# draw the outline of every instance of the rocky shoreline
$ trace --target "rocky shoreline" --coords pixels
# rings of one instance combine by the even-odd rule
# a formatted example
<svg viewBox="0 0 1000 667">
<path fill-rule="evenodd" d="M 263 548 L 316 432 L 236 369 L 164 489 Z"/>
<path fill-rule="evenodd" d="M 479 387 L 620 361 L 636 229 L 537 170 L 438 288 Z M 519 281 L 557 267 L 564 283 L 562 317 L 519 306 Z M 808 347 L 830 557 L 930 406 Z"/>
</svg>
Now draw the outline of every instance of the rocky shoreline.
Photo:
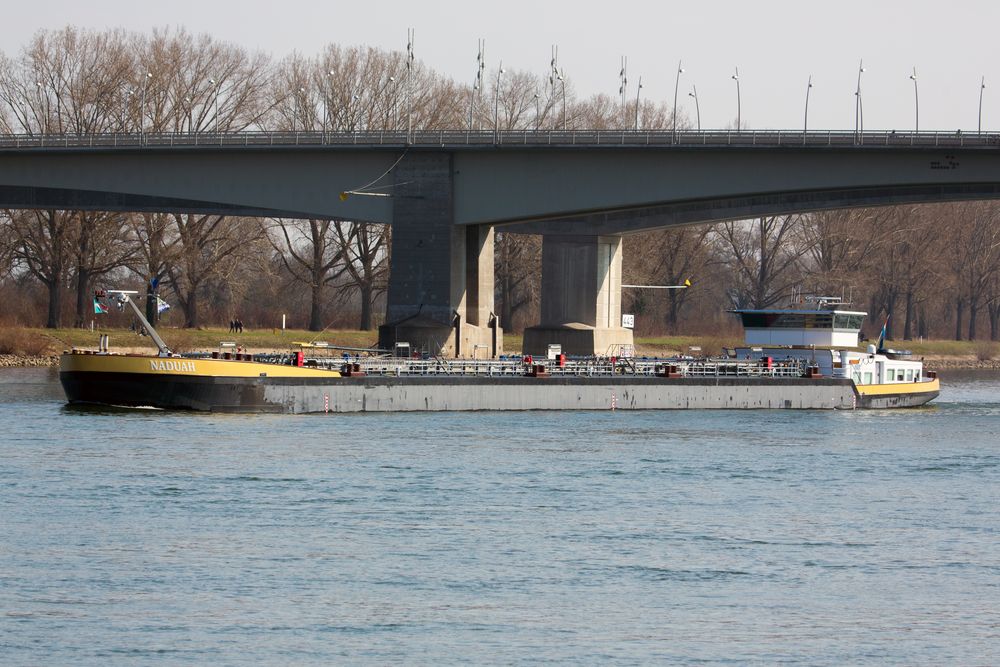
<svg viewBox="0 0 1000 667">
<path fill-rule="evenodd" d="M 978 360 L 969 358 L 953 357 L 943 358 L 925 358 L 924 363 L 929 370 L 1000 370 L 1000 359 L 984 360 Z M 41 356 L 19 355 L 0 355 L 0 368 L 54 367 L 59 365 L 59 355 Z"/>
<path fill-rule="evenodd" d="M 960 359 L 950 358 L 944 358 L 940 359 L 925 359 L 924 363 L 929 370 L 1000 370 L 1000 360 L 995 359 L 991 360 Z"/>
<path fill-rule="evenodd" d="M 59 365 L 59 355 L 43 356 L 15 355 L 0 355 L 0 368 L 48 367 Z"/>
</svg>

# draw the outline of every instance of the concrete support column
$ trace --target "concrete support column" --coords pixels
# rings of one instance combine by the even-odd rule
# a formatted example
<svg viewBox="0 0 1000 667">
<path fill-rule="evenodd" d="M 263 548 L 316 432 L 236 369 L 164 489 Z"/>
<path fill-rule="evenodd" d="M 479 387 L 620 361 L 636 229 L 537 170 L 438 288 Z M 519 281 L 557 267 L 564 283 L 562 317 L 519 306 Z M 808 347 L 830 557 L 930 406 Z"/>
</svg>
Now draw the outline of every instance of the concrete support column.
<svg viewBox="0 0 1000 667">
<path fill-rule="evenodd" d="M 582 236 L 544 235 L 543 241 L 541 308 L 541 324 L 525 330 L 524 352 L 535 355 L 544 354 L 549 344 L 561 344 L 564 353 L 579 355 L 602 355 L 628 353 L 633 343 L 632 331 L 621 327 L 621 296 L 622 244 L 620 236 Z"/>
<path fill-rule="evenodd" d="M 452 159 L 449 153 L 412 153 L 401 160 L 394 170 L 392 260 L 387 299 L 386 324 L 379 328 L 379 347 L 392 350 L 397 342 L 408 342 L 412 352 L 423 351 L 433 355 L 473 357 L 492 357 L 502 353 L 502 331 L 492 314 L 494 306 L 493 228 L 488 226 L 461 227 L 454 225 Z"/>
</svg>

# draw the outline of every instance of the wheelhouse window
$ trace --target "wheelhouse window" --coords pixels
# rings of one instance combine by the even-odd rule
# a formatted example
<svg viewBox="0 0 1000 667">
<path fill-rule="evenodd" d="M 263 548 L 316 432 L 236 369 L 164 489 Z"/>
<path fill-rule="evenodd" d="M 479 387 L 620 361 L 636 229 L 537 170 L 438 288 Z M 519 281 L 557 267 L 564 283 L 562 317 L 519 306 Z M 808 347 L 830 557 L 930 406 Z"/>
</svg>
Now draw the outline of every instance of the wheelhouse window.
<svg viewBox="0 0 1000 667">
<path fill-rule="evenodd" d="M 834 328 L 841 329 L 859 330 L 863 323 L 864 315 L 852 315 L 837 313 L 834 316 Z"/>
</svg>

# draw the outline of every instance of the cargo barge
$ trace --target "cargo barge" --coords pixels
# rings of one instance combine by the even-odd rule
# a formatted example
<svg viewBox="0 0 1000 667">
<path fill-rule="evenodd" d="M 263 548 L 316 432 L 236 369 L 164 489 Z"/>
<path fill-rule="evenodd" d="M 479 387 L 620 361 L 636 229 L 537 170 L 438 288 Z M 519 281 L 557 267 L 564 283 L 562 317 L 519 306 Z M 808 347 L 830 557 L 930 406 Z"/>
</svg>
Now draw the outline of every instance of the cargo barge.
<svg viewBox="0 0 1000 667">
<path fill-rule="evenodd" d="M 288 354 L 252 355 L 237 350 L 187 355 L 173 354 L 124 291 L 112 291 L 120 307 L 131 307 L 160 349 L 156 355 L 118 354 L 110 350 L 105 339 L 96 350 L 71 350 L 61 355 L 60 379 L 69 403 L 219 412 L 321 413 L 468 410 L 732 409 L 843 409 L 912 407 L 925 404 L 939 394 L 939 380 L 918 362 L 872 349 L 862 352 L 836 347 L 852 334 L 855 345 L 863 314 L 820 308 L 807 311 L 738 311 L 747 326 L 748 347 L 735 349 L 727 357 L 652 359 L 616 356 L 568 359 L 561 355 L 543 361 L 528 357 L 486 360 L 349 356 L 323 344 L 302 344 Z M 780 341 L 789 336 L 812 340 L 801 346 Z M 814 340 L 824 336 L 835 346 L 820 348 Z M 767 334 L 768 344 L 761 344 L 761 330 Z"/>
</svg>

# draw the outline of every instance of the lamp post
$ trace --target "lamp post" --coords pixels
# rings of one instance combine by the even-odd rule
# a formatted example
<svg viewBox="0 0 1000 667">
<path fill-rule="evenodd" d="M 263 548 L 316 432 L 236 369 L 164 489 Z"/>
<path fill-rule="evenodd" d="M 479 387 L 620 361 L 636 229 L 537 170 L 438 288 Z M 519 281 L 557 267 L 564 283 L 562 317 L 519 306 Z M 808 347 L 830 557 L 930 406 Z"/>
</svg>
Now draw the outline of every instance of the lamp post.
<svg viewBox="0 0 1000 667">
<path fill-rule="evenodd" d="M 567 116 L 566 93 L 565 78 L 564 73 L 561 69 L 557 80 L 561 81 L 562 104 L 563 130 L 566 131 L 567 127 Z"/>
<path fill-rule="evenodd" d="M 330 82 L 335 73 L 331 70 L 328 70 L 323 78 L 323 86 L 322 91 L 323 97 L 322 140 L 325 144 L 327 140 L 327 132 L 329 121 L 329 100 Z M 393 79 L 390 76 L 390 81 Z"/>
<path fill-rule="evenodd" d="M 627 83 L 627 57 L 622 56 L 621 61 L 621 69 L 619 74 L 620 80 L 620 85 L 619 92 L 621 99 L 621 105 L 623 117 L 623 128 L 627 123 L 627 109 L 626 105 Z"/>
<path fill-rule="evenodd" d="M 394 77 L 389 77 L 394 84 L 393 88 L 392 115 L 392 127 L 393 131 L 398 131 L 399 127 L 398 108 L 398 94 L 399 80 Z"/>
<path fill-rule="evenodd" d="M 411 28 L 408 32 L 407 57 L 406 63 L 407 77 L 407 110 L 408 114 L 407 123 L 407 141 L 410 142 L 412 137 L 412 72 L 414 64 L 414 46 L 415 30 Z"/>
<path fill-rule="evenodd" d="M 857 85 L 855 94 L 856 98 L 856 125 L 855 130 L 856 142 L 863 142 L 863 111 L 861 91 L 861 77 L 865 70 L 862 59 L 859 63 Z"/>
<path fill-rule="evenodd" d="M 978 125 L 978 134 L 982 135 L 981 134 L 982 121 L 982 108 L 983 92 L 985 88 L 985 77 L 983 76 L 981 80 L 979 102 Z"/>
<path fill-rule="evenodd" d="M 297 132 L 297 121 L 300 114 L 299 112 L 302 105 L 302 97 L 306 91 L 303 87 L 299 87 L 295 92 L 295 103 L 293 107 L 293 114 L 292 133 Z M 304 109 L 301 115 L 304 115 Z M 303 118 L 303 127 L 305 123 Z"/>
<path fill-rule="evenodd" d="M 641 91 L 643 87 L 642 82 L 641 75 L 638 81 L 636 98 L 635 113 L 635 121 L 634 125 L 635 131 L 639 131 L 639 120 L 640 98 Z"/>
<path fill-rule="evenodd" d="M 556 80 L 562 83 L 562 109 L 563 131 L 567 129 L 566 92 L 564 72 L 558 68 L 558 45 L 552 45 L 552 58 L 550 64 L 551 67 L 549 80 L 550 86 L 554 89 Z"/>
<path fill-rule="evenodd" d="M 473 129 L 475 105 L 477 98 L 481 99 L 482 94 L 485 63 L 485 40 L 480 38 L 479 42 L 477 58 L 477 68 L 474 85 L 470 93 L 469 116 L 468 128 L 471 133 Z"/>
<path fill-rule="evenodd" d="M 741 133 L 741 104 L 740 83 L 738 67 L 735 67 L 735 72 L 731 78 L 736 82 L 737 96 L 738 107 L 737 110 L 737 133 Z"/>
<path fill-rule="evenodd" d="M 187 108 L 188 134 L 192 133 L 193 118 L 192 99 L 186 95 L 183 99 Z"/>
<path fill-rule="evenodd" d="M 127 133 L 128 129 L 128 110 L 130 98 L 133 93 L 132 88 L 125 88 L 123 94 L 122 109 L 121 124 L 123 133 Z M 42 86 L 39 82 L 38 86 Z"/>
<path fill-rule="evenodd" d="M 502 81 L 502 77 L 505 72 L 501 59 L 498 71 L 496 88 L 495 93 L 494 120 L 494 141 L 499 142 L 499 98 Z"/>
<path fill-rule="evenodd" d="M 693 85 L 693 91 L 687 94 L 688 96 L 693 98 L 695 102 L 696 106 L 696 110 L 697 128 L 699 133 L 701 132 L 700 115 L 700 107 L 696 87 L 697 86 Z"/>
<path fill-rule="evenodd" d="M 539 128 L 540 116 L 540 96 L 537 90 L 534 94 L 534 100 L 536 109 L 535 126 L 534 128 L 537 133 Z"/>
<path fill-rule="evenodd" d="M 221 87 L 221 82 L 217 82 L 214 78 L 210 78 L 209 83 L 215 87 L 214 112 L 214 130 L 217 135 L 219 132 L 219 99 Z M 293 117 L 293 126 L 294 124 L 294 115 Z"/>
<path fill-rule="evenodd" d="M 914 65 L 913 72 L 909 77 L 913 82 L 915 99 L 915 134 L 919 134 L 919 103 L 918 94 L 917 73 Z"/>
<path fill-rule="evenodd" d="M 48 97 L 44 90 L 44 86 L 42 82 L 38 81 L 36 83 L 36 89 L 39 106 L 38 114 L 44 114 L 44 118 L 39 125 L 39 129 L 43 134 L 47 134 L 49 131 L 49 110 Z M 44 96 L 44 105 L 42 102 Z"/>
<path fill-rule="evenodd" d="M 804 126 L 803 135 L 803 144 L 806 140 L 806 135 L 808 131 L 808 111 L 810 92 L 813 86 L 810 75 L 808 79 L 805 101 Z"/>
<path fill-rule="evenodd" d="M 677 135 L 676 131 L 677 117 L 677 99 L 680 75 L 685 71 L 682 67 L 682 61 L 679 60 L 675 78 L 675 86 L 674 103 L 672 113 L 672 142 L 677 144 Z"/>
<path fill-rule="evenodd" d="M 147 90 L 149 81 L 152 79 L 152 73 L 147 72 L 143 80 L 143 84 L 141 97 L 140 114 L 140 137 L 144 134 L 144 125 L 145 103 Z"/>
</svg>

